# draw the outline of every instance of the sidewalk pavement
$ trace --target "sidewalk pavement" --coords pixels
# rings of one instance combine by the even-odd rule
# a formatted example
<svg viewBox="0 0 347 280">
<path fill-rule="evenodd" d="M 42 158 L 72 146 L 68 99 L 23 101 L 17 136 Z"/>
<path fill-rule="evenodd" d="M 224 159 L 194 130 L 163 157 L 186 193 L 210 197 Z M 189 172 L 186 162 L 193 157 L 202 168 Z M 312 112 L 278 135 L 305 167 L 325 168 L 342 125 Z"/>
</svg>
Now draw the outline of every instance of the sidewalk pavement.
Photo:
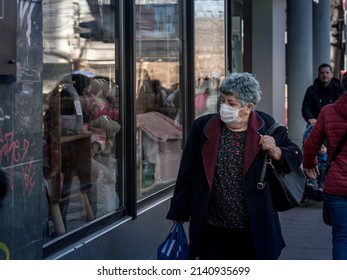
<svg viewBox="0 0 347 280">
<path fill-rule="evenodd" d="M 286 245 L 279 259 L 282 260 L 332 260 L 332 248 L 331 227 L 324 224 L 322 217 L 322 202 L 318 202 L 310 200 L 307 207 L 303 205 L 288 211 L 279 213 L 281 223 L 282 227 L 282 231 Z"/>
</svg>

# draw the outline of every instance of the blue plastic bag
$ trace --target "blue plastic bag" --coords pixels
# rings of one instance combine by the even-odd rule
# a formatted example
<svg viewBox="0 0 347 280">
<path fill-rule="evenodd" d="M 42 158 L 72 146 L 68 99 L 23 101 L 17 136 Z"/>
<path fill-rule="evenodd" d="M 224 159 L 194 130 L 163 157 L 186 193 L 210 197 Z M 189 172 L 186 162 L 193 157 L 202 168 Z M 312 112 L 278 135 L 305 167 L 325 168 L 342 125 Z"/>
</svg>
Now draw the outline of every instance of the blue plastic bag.
<svg viewBox="0 0 347 280">
<path fill-rule="evenodd" d="M 157 254 L 158 260 L 189 260 L 189 245 L 182 223 L 175 223 L 172 227 L 169 234 L 161 245 L 157 248 Z"/>
</svg>

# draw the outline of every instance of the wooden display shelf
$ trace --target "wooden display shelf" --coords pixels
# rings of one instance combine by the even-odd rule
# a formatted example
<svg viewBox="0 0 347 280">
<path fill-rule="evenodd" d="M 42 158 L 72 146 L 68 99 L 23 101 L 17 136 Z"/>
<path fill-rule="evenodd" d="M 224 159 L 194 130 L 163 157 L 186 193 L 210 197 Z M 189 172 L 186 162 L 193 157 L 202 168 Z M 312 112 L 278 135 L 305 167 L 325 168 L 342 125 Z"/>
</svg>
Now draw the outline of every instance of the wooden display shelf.
<svg viewBox="0 0 347 280">
<path fill-rule="evenodd" d="M 54 222 L 56 234 L 61 234 L 66 232 L 63 220 L 67 217 L 63 217 L 61 211 L 61 203 L 69 203 L 69 198 L 73 196 L 79 196 L 84 207 L 86 215 L 86 220 L 92 220 L 94 217 L 86 192 L 90 190 L 92 186 L 91 179 L 91 133 L 82 133 L 74 135 L 61 136 L 60 118 L 61 106 L 59 92 L 59 86 L 58 84 L 52 92 L 48 101 L 49 110 L 49 122 L 45 122 L 45 137 L 48 144 L 45 155 L 50 167 L 49 173 L 45 175 L 50 187 L 50 208 L 52 221 Z M 80 186 L 76 187 L 72 181 L 75 176 L 79 177 Z"/>
</svg>

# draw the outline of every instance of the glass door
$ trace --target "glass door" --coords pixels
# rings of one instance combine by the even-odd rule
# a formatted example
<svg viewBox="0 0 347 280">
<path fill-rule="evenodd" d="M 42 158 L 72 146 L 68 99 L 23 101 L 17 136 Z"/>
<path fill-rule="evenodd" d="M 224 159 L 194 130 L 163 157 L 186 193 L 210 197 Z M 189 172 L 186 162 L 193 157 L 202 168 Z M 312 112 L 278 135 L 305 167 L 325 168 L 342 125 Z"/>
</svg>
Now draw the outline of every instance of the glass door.
<svg viewBox="0 0 347 280">
<path fill-rule="evenodd" d="M 195 94 L 195 116 L 197 117 L 209 113 L 216 112 L 218 109 L 218 98 L 217 89 L 221 81 L 224 78 L 225 68 L 225 0 L 219 0 L 212 1 L 206 0 L 195 0 Z"/>
<path fill-rule="evenodd" d="M 120 154 L 117 144 L 122 126 L 120 116 L 119 89 L 119 44 L 120 40 L 117 22 L 119 18 L 119 3 L 115 0 L 82 0 L 78 1 L 62 0 L 47 0 L 42 3 L 43 13 L 43 34 L 44 38 L 43 71 L 43 138 L 44 142 L 43 153 L 44 164 L 43 171 L 46 183 L 50 212 L 50 217 L 45 237 L 48 241 L 93 221 L 118 209 L 123 206 L 123 193 L 119 185 L 118 163 Z"/>
<path fill-rule="evenodd" d="M 179 162 L 181 157 L 182 135 L 181 115 L 182 113 L 180 101 L 180 52 L 181 48 L 180 23 L 180 1 L 159 0 L 155 1 L 136 0 L 136 88 L 135 94 L 137 155 L 137 198 L 142 199 L 173 184 L 177 175 Z"/>
</svg>

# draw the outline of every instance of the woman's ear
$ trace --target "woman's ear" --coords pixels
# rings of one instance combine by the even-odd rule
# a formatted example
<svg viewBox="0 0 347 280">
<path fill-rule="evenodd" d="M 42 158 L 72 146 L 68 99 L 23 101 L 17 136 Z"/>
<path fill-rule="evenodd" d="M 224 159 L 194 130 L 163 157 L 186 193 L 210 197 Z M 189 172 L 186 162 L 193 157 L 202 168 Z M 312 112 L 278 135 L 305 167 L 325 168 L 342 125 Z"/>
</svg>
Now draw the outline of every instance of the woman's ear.
<svg viewBox="0 0 347 280">
<path fill-rule="evenodd" d="M 247 108 L 251 110 L 252 111 L 255 107 L 253 103 L 249 103 L 247 106 Z"/>
</svg>

